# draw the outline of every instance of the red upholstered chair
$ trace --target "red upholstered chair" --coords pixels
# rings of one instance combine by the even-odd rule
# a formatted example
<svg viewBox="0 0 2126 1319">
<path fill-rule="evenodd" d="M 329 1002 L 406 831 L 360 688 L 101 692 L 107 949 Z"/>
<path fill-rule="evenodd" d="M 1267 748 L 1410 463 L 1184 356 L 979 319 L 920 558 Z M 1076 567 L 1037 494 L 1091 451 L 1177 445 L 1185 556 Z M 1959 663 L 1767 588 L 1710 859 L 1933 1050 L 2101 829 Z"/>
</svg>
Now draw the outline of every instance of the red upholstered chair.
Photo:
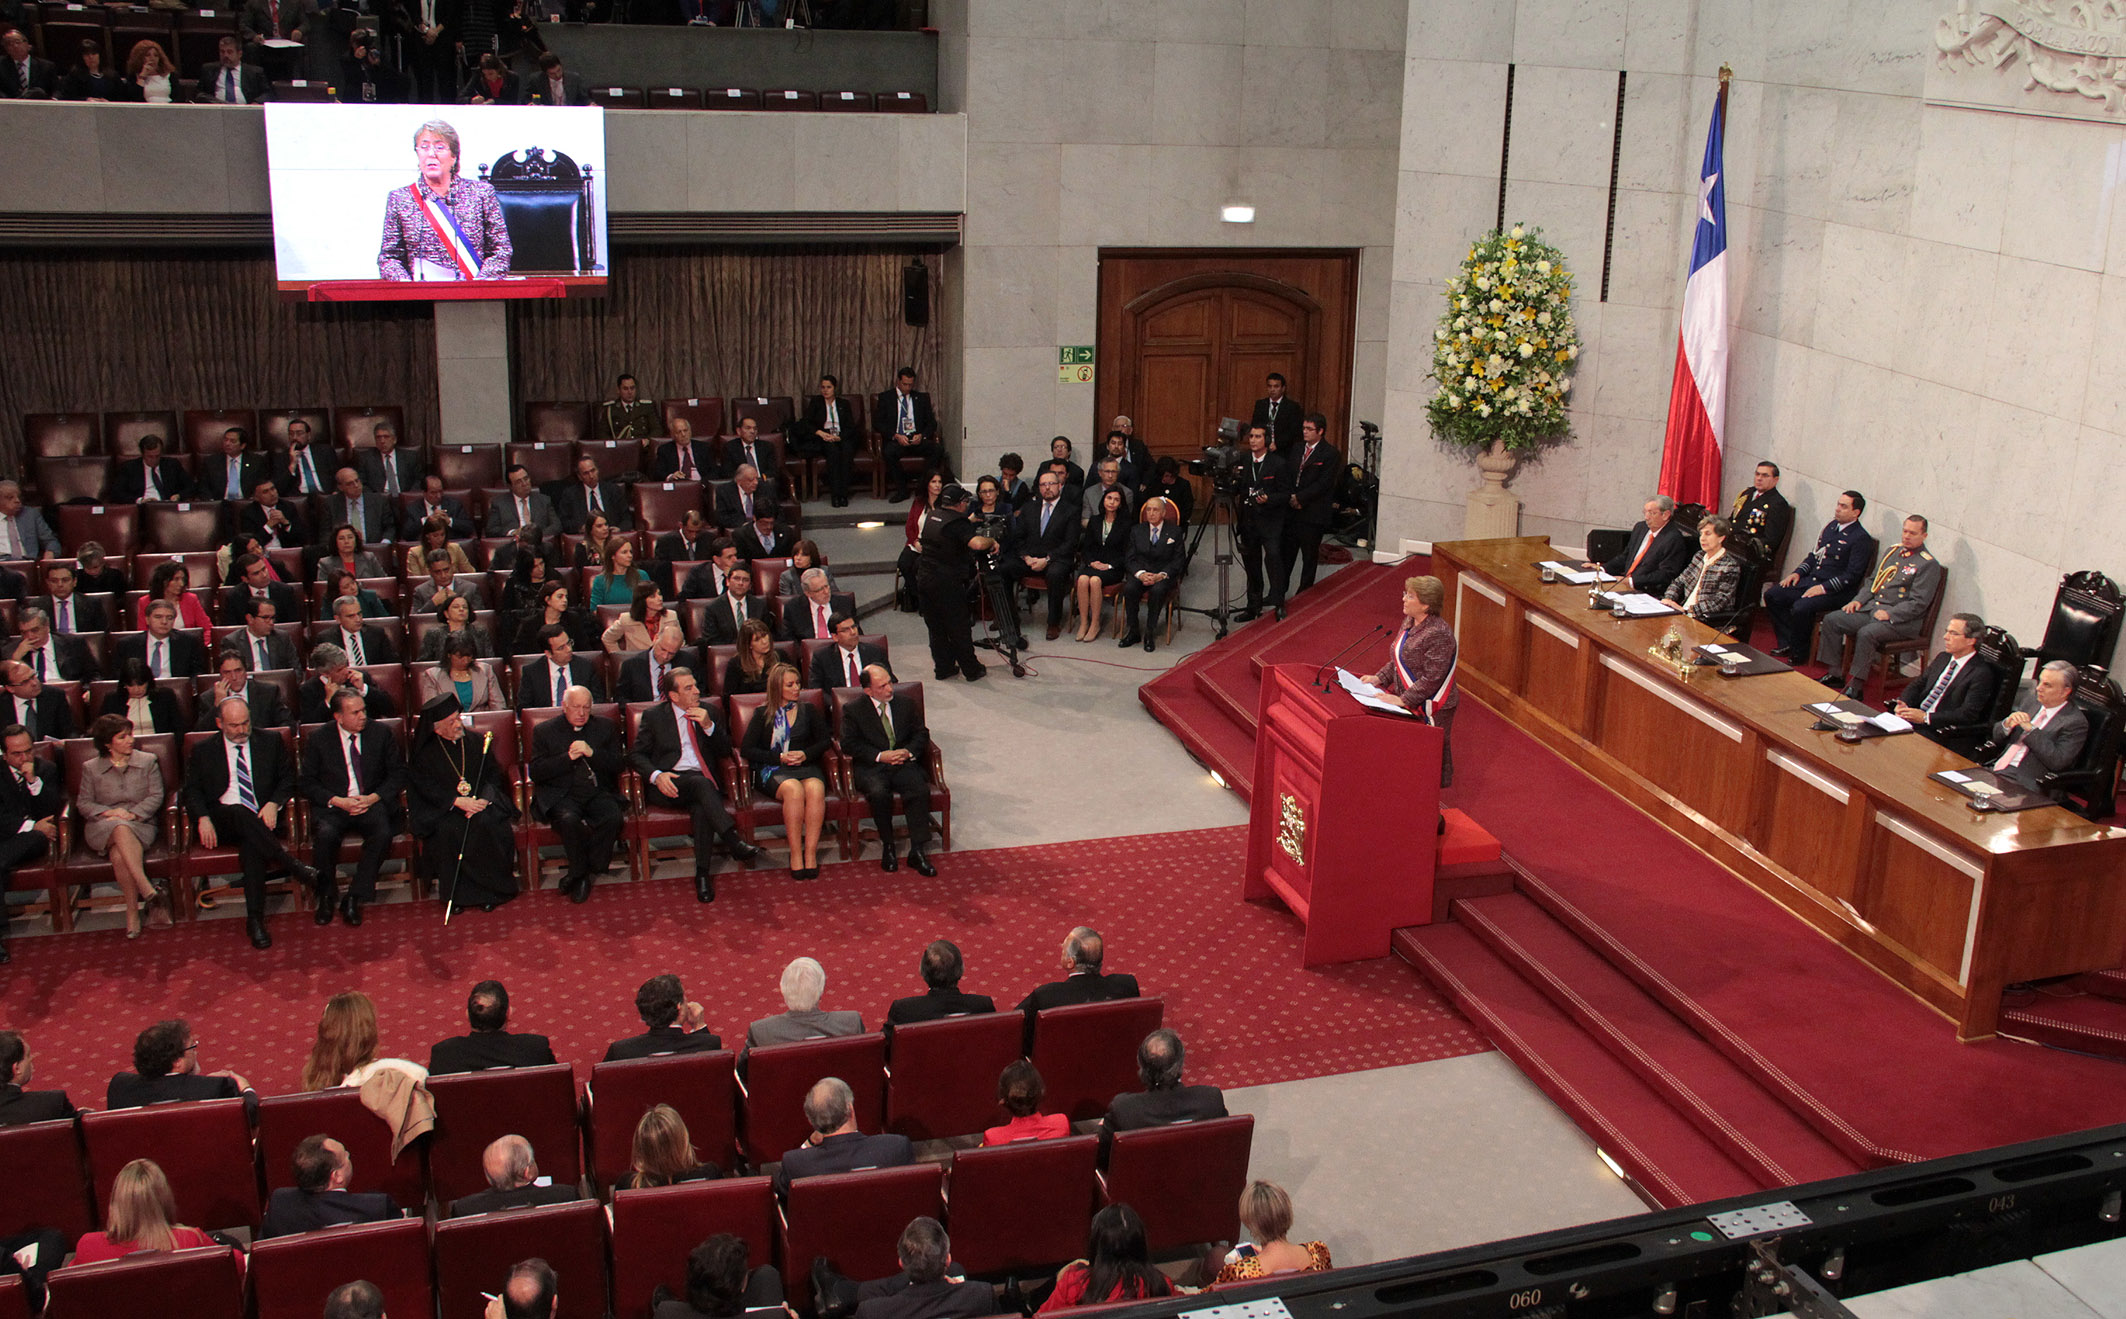
<svg viewBox="0 0 2126 1319">
<path fill-rule="evenodd" d="M 0 1319 L 32 1319 L 26 1287 L 21 1275 L 0 1275 Z"/>
<path fill-rule="evenodd" d="M 631 807 L 625 832 L 635 852 L 635 874 L 645 876 L 651 874 L 652 861 L 683 857 L 693 859 L 691 815 L 628 769 L 622 776 Z M 724 805 L 735 819 L 740 808 L 734 786 L 740 777 L 735 758 L 726 758 L 717 768 L 717 776 L 724 789 Z M 658 702 L 632 702 L 626 706 L 625 735 L 627 746 L 635 743 L 641 717 Z M 657 848 L 652 843 L 658 839 L 683 839 L 685 845 L 675 848 Z"/>
<path fill-rule="evenodd" d="M 261 409 L 260 426 L 264 449 L 285 452 L 288 448 L 288 435 L 291 421 L 299 419 L 309 422 L 313 440 L 322 443 L 330 443 L 329 416 L 324 407 L 293 407 L 274 409 Z M 321 473 L 329 483 L 333 477 Z"/>
<path fill-rule="evenodd" d="M 642 483 L 631 486 L 629 495 L 636 526 L 655 534 L 678 530 L 686 512 L 690 510 L 706 510 L 704 487 L 701 481 L 668 481 L 656 483 Z"/>
<path fill-rule="evenodd" d="M 509 465 L 524 465 L 536 487 L 568 480 L 573 470 L 574 444 L 572 440 L 567 442 L 537 441 L 526 443 L 512 443 L 506 446 L 506 460 Z"/>
<path fill-rule="evenodd" d="M 642 442 L 634 439 L 616 440 L 597 440 L 585 439 L 577 442 L 574 447 L 575 459 L 590 458 L 597 466 L 601 479 L 617 479 L 640 470 L 642 463 Z"/>
<path fill-rule="evenodd" d="M 527 806 L 518 823 L 518 836 L 526 853 L 525 872 L 529 886 L 538 888 L 548 865 L 566 865 L 565 855 L 542 859 L 541 848 L 562 848 L 561 836 L 551 824 L 535 816 L 529 806 L 529 793 L 527 789 Z M 528 781 L 530 751 L 537 728 L 548 720 L 561 717 L 560 712 L 552 707 L 531 707 L 518 712 L 518 746 L 524 749 L 525 774 Z M 621 707 L 617 702 L 592 706 L 593 716 L 611 720 L 621 732 L 624 747 L 627 726 Z M 616 856 L 624 855 L 629 863 L 630 877 L 638 880 L 643 874 L 634 867 L 634 853 L 627 841 L 629 824 L 624 821 L 621 844 Z M 534 657 L 513 657 L 512 664 L 518 665 L 517 678 L 521 681 L 521 664 L 532 662 Z M 621 791 L 624 805 L 626 797 L 624 782 L 627 771 L 622 769 L 623 782 L 614 786 Z"/>
<path fill-rule="evenodd" d="M 257 1152 L 267 1192 L 294 1185 L 291 1157 L 301 1141 L 314 1134 L 329 1134 L 347 1149 L 353 1167 L 352 1192 L 387 1192 L 400 1207 L 419 1210 L 427 1196 L 422 1141 L 410 1146 L 395 1163 L 390 1159 L 391 1133 L 361 1102 L 358 1089 L 337 1087 L 321 1091 L 263 1097 L 258 1104 Z"/>
<path fill-rule="evenodd" d="M 578 441 L 591 439 L 594 434 L 594 403 L 578 401 L 533 401 L 525 404 L 523 436 L 528 443 L 565 448 Z M 534 474 L 534 481 L 545 479 Z"/>
<path fill-rule="evenodd" d="M 23 416 L 24 452 L 34 457 L 77 457 L 100 453 L 100 423 L 96 413 L 28 413 Z"/>
<path fill-rule="evenodd" d="M 610 87 L 592 87 L 587 89 L 587 96 L 590 104 L 609 108 L 645 109 L 645 97 L 642 88 Z"/>
<path fill-rule="evenodd" d="M 241 853 L 224 838 L 217 838 L 218 846 L 212 849 L 204 848 L 198 840 L 196 819 L 180 807 L 186 845 L 177 858 L 178 881 L 176 897 L 179 911 L 190 912 L 200 877 L 236 875 L 241 869 Z M 277 729 L 254 729 L 254 736 L 279 734 L 291 773 L 298 766 L 296 736 L 294 727 L 284 727 Z M 186 733 L 182 740 L 182 754 L 188 763 L 194 747 L 218 734 L 211 730 Z M 300 852 L 299 843 L 302 835 L 296 823 L 284 818 L 282 836 L 293 852 Z M 285 891 L 291 888 L 293 880 L 277 885 Z M 294 717 L 293 699 L 288 702 L 290 717 Z M 269 895 L 275 886 L 269 886 Z"/>
<path fill-rule="evenodd" d="M 757 1047 L 748 1051 L 743 1070 L 742 1152 L 754 1167 L 780 1159 L 785 1152 L 800 1145 L 811 1133 L 801 1107 L 806 1091 L 825 1076 L 839 1077 L 850 1086 L 854 1097 L 853 1113 L 859 1130 L 878 1131 L 883 1117 L 885 1039 L 880 1033 Z M 847 1273 L 851 1277 L 875 1277 L 884 1273 Z"/>
<path fill-rule="evenodd" d="M 170 411 L 121 411 L 103 413 L 104 442 L 102 452 L 120 458 L 138 456 L 141 440 L 150 435 L 160 436 L 164 441 L 165 450 L 173 454 L 192 452 L 181 443 L 177 413 Z M 218 438 L 213 452 L 218 452 Z"/>
<path fill-rule="evenodd" d="M 895 92 L 882 91 L 875 94 L 874 108 L 880 112 L 913 113 L 927 113 L 929 109 L 925 93 L 899 91 Z"/>
<path fill-rule="evenodd" d="M 335 446 L 343 451 L 375 447 L 374 431 L 379 423 L 388 422 L 397 434 L 400 448 L 409 447 L 404 421 L 403 408 L 396 405 L 366 405 L 353 407 L 338 407 L 333 410 L 333 429 Z"/>
<path fill-rule="evenodd" d="M 503 446 L 496 445 L 445 445 L 434 448 L 431 454 L 431 471 L 440 477 L 446 489 L 499 487 L 506 488 Z"/>
<path fill-rule="evenodd" d="M 735 1056 L 729 1049 L 595 1063 L 585 1093 L 587 1117 L 585 1127 L 593 1176 L 600 1186 L 613 1186 L 630 1170 L 633 1134 L 644 1113 L 659 1103 L 672 1105 L 684 1121 L 697 1156 L 726 1172 L 735 1165 L 737 1088 L 735 1080 Z"/>
<path fill-rule="evenodd" d="M 111 1183 L 122 1167 L 136 1158 L 149 1158 L 160 1164 L 172 1188 L 181 1221 L 209 1230 L 258 1226 L 261 1210 L 248 1116 L 241 1098 L 165 1104 L 84 1114 L 82 1128 L 99 1220 L 107 1209 Z"/>
<path fill-rule="evenodd" d="M 1113 1135 L 1102 1180 L 1105 1203 L 1128 1203 L 1145 1221 L 1149 1247 L 1154 1253 L 1195 1243 L 1236 1240 L 1239 1227 L 1237 1204 L 1246 1182 L 1254 1122 L 1253 1115 L 1242 1115 L 1118 1133 Z"/>
<path fill-rule="evenodd" d="M 209 566 L 213 561 L 213 547 L 222 539 L 225 505 L 218 501 L 164 502 L 139 505 L 140 548 L 165 553 L 207 551 Z M 192 579 L 195 589 L 204 589 L 210 579 L 194 572 Z"/>
<path fill-rule="evenodd" d="M 924 766 L 929 783 L 933 811 L 937 814 L 943 849 L 950 850 L 952 841 L 952 806 L 951 791 L 945 777 L 942 749 L 933 737 L 928 744 Z M 876 832 L 867 803 L 855 789 L 852 763 L 845 754 L 841 759 L 841 767 L 846 777 L 837 787 L 849 803 L 848 831 L 856 852 L 860 853 L 865 842 L 867 829 Z M 838 740 L 841 735 L 845 713 L 851 705 L 866 698 L 861 688 L 832 688 L 834 730 Z M 912 699 L 919 717 L 924 715 L 923 685 L 919 682 L 895 683 L 895 693 Z M 882 846 L 892 846 L 891 840 L 881 840 Z M 896 807 L 903 805 L 896 793 Z"/>
<path fill-rule="evenodd" d="M 645 89 L 646 109 L 683 109 L 698 110 L 703 108 L 703 96 L 701 90 L 681 87 L 653 87 Z"/>
<path fill-rule="evenodd" d="M 745 110 L 756 111 L 761 109 L 761 96 L 758 91 L 734 87 L 704 89 L 703 108 L 711 110 Z"/>
<path fill-rule="evenodd" d="M 180 451 L 203 455 L 219 454 L 222 436 L 231 427 L 242 428 L 255 451 L 259 444 L 258 417 L 255 409 L 219 409 L 215 410 L 188 410 L 183 413 L 179 436 L 174 438 L 172 447 Z"/>
<path fill-rule="evenodd" d="M 812 91 L 795 89 L 772 89 L 762 91 L 762 109 L 772 111 L 811 111 L 817 109 L 817 97 Z"/>
<path fill-rule="evenodd" d="M 1028 1054 L 1048 1085 L 1048 1110 L 1067 1114 L 1074 1121 L 1103 1117 L 1114 1095 L 1142 1089 L 1136 1066 L 1136 1052 L 1144 1036 L 1161 1025 L 1164 999 L 1152 997 L 1053 1008 L 1034 1014 Z"/>
<path fill-rule="evenodd" d="M 147 1313 L 156 1313 L 193 1319 L 245 1319 L 244 1291 L 234 1251 L 227 1247 L 218 1246 L 165 1253 L 141 1253 L 120 1260 L 71 1266 L 54 1271 L 48 1278 L 48 1319 L 73 1319 Z M 190 1217 L 180 1197 L 181 1212 Z"/>
<path fill-rule="evenodd" d="M 560 1065 L 498 1070 L 434 1077 L 427 1083 L 436 1105 L 436 1124 L 429 1155 L 431 1188 L 442 1205 L 487 1187 L 480 1160 L 487 1145 L 504 1134 L 520 1134 L 530 1141 L 542 1171 L 559 1184 L 573 1184 L 581 1175 L 575 1088 L 570 1066 Z"/>
<path fill-rule="evenodd" d="M 727 416 L 734 433 L 740 422 L 749 417 L 755 420 L 758 432 L 762 437 L 787 434 L 795 416 L 793 400 L 787 396 L 756 397 L 733 397 L 729 399 Z"/>
<path fill-rule="evenodd" d="M 665 425 L 665 434 L 670 435 L 670 423 L 675 419 L 683 418 L 689 421 L 694 436 L 699 439 L 713 439 L 726 435 L 724 401 L 720 396 L 662 400 L 660 405 Z M 757 104 L 746 108 L 758 108 Z"/>
<path fill-rule="evenodd" d="M 441 1221 L 435 1224 L 433 1254 L 440 1319 L 481 1319 L 487 1303 L 481 1293 L 498 1294 L 513 1264 L 535 1256 L 546 1260 L 558 1275 L 559 1319 L 605 1319 L 609 1292 L 607 1220 L 603 1206 L 592 1199 L 570 1203 L 497 1212 Z"/>
<path fill-rule="evenodd" d="M 921 1141 L 977 1133 L 1006 1119 L 995 1096 L 999 1074 L 1008 1065 L 1024 1056 L 1025 1015 L 1017 1012 L 997 1012 L 898 1026 L 890 1033 L 885 1129 Z"/>
<path fill-rule="evenodd" d="M 306 103 L 329 103 L 334 100 L 333 89 L 328 83 L 311 80 L 278 80 L 271 83 L 273 99 L 283 102 Z"/>
<path fill-rule="evenodd" d="M 842 859 L 851 859 L 856 855 L 851 845 L 851 819 L 854 800 L 847 791 L 848 773 L 841 751 L 830 743 L 822 758 L 821 768 L 827 783 L 822 837 L 838 839 Z M 732 815 L 746 839 L 755 842 L 758 829 L 781 827 L 784 819 L 780 801 L 756 790 L 749 774 L 740 778 L 740 810 Z M 731 716 L 729 734 L 734 748 L 740 745 L 753 719 L 765 710 L 765 696 L 757 692 L 727 697 Z M 826 703 L 826 693 L 811 688 L 800 693 L 800 699 L 832 728 L 832 715 Z M 776 659 L 795 665 L 799 657 L 795 644 L 777 643 Z"/>
<path fill-rule="evenodd" d="M 372 1282 L 383 1292 L 386 1314 L 432 1315 L 434 1306 L 426 1225 L 420 1217 L 377 1223 L 351 1225 L 269 1239 L 255 1244 L 246 1271 L 253 1301 L 252 1319 L 316 1319 L 334 1288 L 358 1278 Z"/>
<path fill-rule="evenodd" d="M 78 456 L 34 456 L 29 461 L 40 501 L 50 504 L 64 504 L 77 500 L 94 500 L 100 498 L 109 481 L 115 460 L 101 455 Z"/>
<path fill-rule="evenodd" d="M 156 569 L 171 561 L 181 563 L 186 569 L 190 589 L 205 602 L 216 575 L 217 555 L 213 547 L 164 550 L 146 546 L 137 546 L 132 558 L 131 576 L 134 589 L 144 591 L 148 586 Z M 164 505 L 140 505 L 145 528 L 147 512 Z M 129 612 L 124 621 L 137 626 L 138 619 Z"/>
<path fill-rule="evenodd" d="M 871 92 L 841 91 L 827 91 L 818 93 L 818 110 L 832 112 L 870 112 L 873 108 L 873 97 Z"/>
<path fill-rule="evenodd" d="M 228 9 L 195 11 L 183 11 L 177 15 L 177 37 L 176 60 L 180 68 L 197 69 L 216 60 L 218 39 L 222 35 L 237 34 L 237 11 Z"/>
<path fill-rule="evenodd" d="M 660 1283 L 682 1297 L 685 1291 L 687 1253 L 710 1236 L 726 1232 L 747 1243 L 750 1268 L 773 1262 L 780 1221 L 770 1178 L 749 1177 L 616 1192 L 612 1206 L 615 1319 L 649 1319 L 651 1291 Z"/>
<path fill-rule="evenodd" d="M 810 1260 L 828 1255 L 843 1276 L 860 1279 L 887 1277 L 898 1272 L 897 1241 L 909 1222 L 920 1215 L 944 1220 L 943 1164 L 917 1163 L 905 1166 L 806 1177 L 791 1183 L 783 1216 L 782 1237 L 786 1299 L 801 1313 L 811 1304 Z"/>
<path fill-rule="evenodd" d="M 54 510 L 54 529 L 62 544 L 70 549 L 80 546 L 84 541 L 95 540 L 115 559 L 138 544 L 138 506 L 130 504 L 64 504 Z"/>
<path fill-rule="evenodd" d="M 1085 1135 L 958 1151 L 951 1169 L 947 1191 L 952 1221 L 953 1258 L 972 1275 L 1017 1274 L 1049 1270 L 1083 1254 L 1090 1220 L 1098 1201 L 1099 1136 Z"/>
<path fill-rule="evenodd" d="M 11 1236 L 37 1226 L 62 1232 L 70 1244 L 99 1224 L 87 1178 L 79 1131 L 71 1119 L 0 1128 L 0 1168 L 4 1168 L 7 1194 L 0 1198 L 0 1236 Z"/>
</svg>

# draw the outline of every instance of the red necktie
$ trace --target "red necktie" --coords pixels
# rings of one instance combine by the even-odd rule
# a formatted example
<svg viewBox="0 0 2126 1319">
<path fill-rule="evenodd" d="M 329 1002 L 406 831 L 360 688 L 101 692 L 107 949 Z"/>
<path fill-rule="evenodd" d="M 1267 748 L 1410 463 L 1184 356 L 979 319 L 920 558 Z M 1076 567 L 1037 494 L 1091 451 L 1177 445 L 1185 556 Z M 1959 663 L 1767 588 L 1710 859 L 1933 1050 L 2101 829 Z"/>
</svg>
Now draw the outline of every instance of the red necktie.
<svg viewBox="0 0 2126 1319">
<path fill-rule="evenodd" d="M 847 653 L 850 686 L 859 687 L 863 686 L 857 653 L 852 651 Z"/>
<path fill-rule="evenodd" d="M 824 639 L 828 635 L 827 624 L 827 611 L 825 606 L 815 603 L 815 635 Z"/>
<path fill-rule="evenodd" d="M 1630 576 L 1643 558 L 1652 541 L 1657 533 L 1649 530 L 1638 551 L 1635 555 L 1624 576 Z"/>
</svg>

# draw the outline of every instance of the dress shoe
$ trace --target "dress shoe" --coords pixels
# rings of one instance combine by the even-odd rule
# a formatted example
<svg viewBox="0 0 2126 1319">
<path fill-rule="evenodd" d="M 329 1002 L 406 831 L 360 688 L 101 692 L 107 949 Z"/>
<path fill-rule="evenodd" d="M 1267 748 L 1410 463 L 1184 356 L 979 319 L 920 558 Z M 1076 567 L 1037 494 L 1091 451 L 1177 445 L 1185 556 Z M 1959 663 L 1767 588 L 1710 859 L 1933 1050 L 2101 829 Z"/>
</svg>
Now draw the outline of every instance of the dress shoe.
<svg viewBox="0 0 2126 1319">
<path fill-rule="evenodd" d="M 907 857 L 907 863 L 915 872 L 926 877 L 934 877 L 937 873 L 935 866 L 931 863 L 925 854 L 919 851 L 911 850 Z"/>
<path fill-rule="evenodd" d="M 363 922 L 363 903 L 351 894 L 342 899 L 340 910 L 342 919 L 349 927 L 360 927 Z"/>
<path fill-rule="evenodd" d="M 1144 638 L 1142 643 L 1143 649 L 1146 653 L 1152 653 L 1155 648 L 1154 638 L 1151 634 L 1147 633 Z"/>
<path fill-rule="evenodd" d="M 298 865 L 291 868 L 288 873 L 297 883 L 314 889 L 320 883 L 321 873 L 314 866 Z"/>
<path fill-rule="evenodd" d="M 568 886 L 567 895 L 570 901 L 575 904 L 580 905 L 587 902 L 590 896 L 593 884 L 592 876 L 586 874 L 577 878 L 572 886 Z"/>
<path fill-rule="evenodd" d="M 820 868 L 815 866 L 802 869 L 799 873 L 800 880 L 816 880 L 820 874 Z"/>
<path fill-rule="evenodd" d="M 900 865 L 897 853 L 888 841 L 879 863 L 879 867 L 882 871 L 890 873 L 897 872 Z"/>
<path fill-rule="evenodd" d="M 314 923 L 320 926 L 326 926 L 332 923 L 336 902 L 332 891 L 320 889 L 317 893 L 314 914 Z"/>
<path fill-rule="evenodd" d="M 1235 622 L 1251 622 L 1258 618 L 1261 612 L 1259 608 L 1251 605 L 1231 615 Z"/>
<path fill-rule="evenodd" d="M 1118 648 L 1128 648 L 1139 643 L 1141 636 L 1139 632 L 1133 629 L 1126 633 L 1118 642 Z"/>
<path fill-rule="evenodd" d="M 971 682 L 979 681 L 986 677 L 987 669 L 978 663 L 973 667 L 963 672 L 963 676 L 966 681 Z"/>
<path fill-rule="evenodd" d="M 697 901 L 703 903 L 710 903 L 715 900 L 716 894 L 713 879 L 710 875 L 697 873 L 694 879 L 694 884 Z"/>
<path fill-rule="evenodd" d="M 261 916 L 248 916 L 247 921 L 247 934 L 254 949 L 264 950 L 271 947 L 272 941 Z"/>
<path fill-rule="evenodd" d="M 1832 670 L 1821 676 L 1818 680 L 1822 685 L 1835 689 L 1843 688 L 1847 682 L 1845 676 Z"/>
<path fill-rule="evenodd" d="M 1846 683 L 1842 689 L 1842 694 L 1847 698 L 1855 701 L 1862 699 L 1864 691 L 1864 680 L 1856 678 Z"/>
<path fill-rule="evenodd" d="M 1050 641 L 1058 640 L 1062 629 L 1060 623 L 1051 623 L 1047 626 L 1046 633 L 1046 639 Z"/>
<path fill-rule="evenodd" d="M 755 863 L 765 855 L 765 849 L 735 836 L 728 841 L 728 850 L 735 859 L 749 866 Z"/>
<path fill-rule="evenodd" d="M 0 939 L 0 965 L 11 963 L 12 955 L 4 939 Z"/>
</svg>

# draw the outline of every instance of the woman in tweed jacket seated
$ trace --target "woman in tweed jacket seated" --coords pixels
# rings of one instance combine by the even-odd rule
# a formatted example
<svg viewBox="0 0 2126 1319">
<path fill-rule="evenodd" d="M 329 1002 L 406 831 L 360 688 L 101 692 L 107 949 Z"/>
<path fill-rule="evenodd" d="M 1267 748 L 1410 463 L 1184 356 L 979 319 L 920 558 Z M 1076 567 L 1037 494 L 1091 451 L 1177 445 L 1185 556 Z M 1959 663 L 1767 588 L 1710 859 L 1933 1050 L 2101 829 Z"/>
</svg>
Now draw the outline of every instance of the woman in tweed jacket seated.
<svg viewBox="0 0 2126 1319">
<path fill-rule="evenodd" d="M 1727 517 L 1707 517 L 1702 520 L 1697 533 L 1701 548 L 1684 571 L 1671 584 L 1663 598 L 1679 605 L 1692 617 L 1715 625 L 1728 619 L 1738 609 L 1751 562 L 1728 547 L 1733 525 Z"/>
</svg>

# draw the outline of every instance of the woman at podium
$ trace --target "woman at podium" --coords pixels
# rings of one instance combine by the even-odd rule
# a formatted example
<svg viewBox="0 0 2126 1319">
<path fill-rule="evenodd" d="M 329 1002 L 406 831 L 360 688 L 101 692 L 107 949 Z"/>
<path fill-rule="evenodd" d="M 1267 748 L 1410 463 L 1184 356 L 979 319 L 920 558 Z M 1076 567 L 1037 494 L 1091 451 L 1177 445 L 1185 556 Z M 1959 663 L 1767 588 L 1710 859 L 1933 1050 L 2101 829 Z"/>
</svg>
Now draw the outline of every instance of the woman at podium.
<svg viewBox="0 0 2126 1319">
<path fill-rule="evenodd" d="M 1443 733 L 1441 787 L 1450 786 L 1453 774 L 1451 728 L 1459 697 L 1454 678 L 1458 647 L 1451 627 L 1438 614 L 1444 602 L 1444 585 L 1436 576 L 1413 576 L 1406 582 L 1402 602 L 1404 620 L 1393 641 L 1387 663 L 1370 681 L 1385 692 L 1398 697 L 1416 715 Z"/>
<path fill-rule="evenodd" d="M 419 127 L 413 140 L 418 181 L 387 193 L 378 265 L 381 278 L 396 281 L 499 279 L 509 274 L 513 250 L 498 199 L 490 183 L 459 176 L 460 145 L 457 131 L 446 121 L 432 120 Z"/>
</svg>

